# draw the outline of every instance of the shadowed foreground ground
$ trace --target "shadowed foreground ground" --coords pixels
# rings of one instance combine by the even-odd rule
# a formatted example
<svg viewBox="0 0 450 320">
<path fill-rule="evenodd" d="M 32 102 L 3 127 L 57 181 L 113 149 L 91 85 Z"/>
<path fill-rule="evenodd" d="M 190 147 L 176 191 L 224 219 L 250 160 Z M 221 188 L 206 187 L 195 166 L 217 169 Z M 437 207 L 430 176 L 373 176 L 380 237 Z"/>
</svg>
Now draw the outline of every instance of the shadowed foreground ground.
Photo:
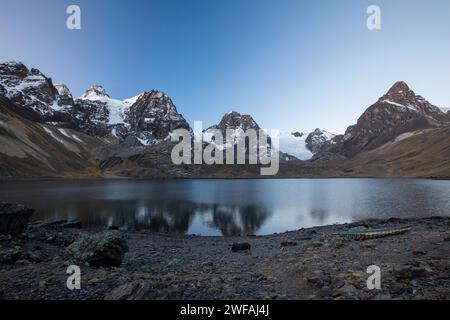
<svg viewBox="0 0 450 320">
<path fill-rule="evenodd" d="M 450 299 L 450 218 L 431 218 L 418 220 L 406 220 L 368 221 L 362 224 L 372 227 L 391 227 L 412 226 L 411 231 L 405 234 L 364 241 L 347 240 L 331 235 L 332 232 L 341 231 L 361 224 L 344 225 L 313 228 L 263 237 L 244 237 L 236 238 L 169 235 L 139 232 L 114 231 L 126 236 L 129 248 L 121 267 L 96 268 L 81 265 L 82 279 L 81 291 L 71 291 L 66 288 L 68 257 L 63 249 L 81 232 L 92 233 L 101 230 L 84 230 L 64 228 L 59 224 L 30 226 L 28 234 L 17 241 L 3 237 L 0 241 L 3 250 L 13 247 L 26 253 L 27 259 L 21 259 L 12 265 L 0 264 L 0 298 L 5 299 L 274 299 Z M 366 282 L 368 275 L 366 271 L 369 264 L 381 267 L 382 289 L 371 291 L 367 289 Z M 231 245 L 240 242 L 249 242 L 251 250 L 233 253 L 230 249 Z"/>
</svg>

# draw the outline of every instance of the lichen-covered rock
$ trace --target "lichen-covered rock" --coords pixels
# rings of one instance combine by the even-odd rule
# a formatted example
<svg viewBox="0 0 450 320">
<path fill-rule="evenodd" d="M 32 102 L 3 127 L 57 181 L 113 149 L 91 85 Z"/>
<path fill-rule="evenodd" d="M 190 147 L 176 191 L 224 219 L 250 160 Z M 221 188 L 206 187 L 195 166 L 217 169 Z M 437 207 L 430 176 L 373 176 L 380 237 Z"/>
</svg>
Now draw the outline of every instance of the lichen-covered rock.
<svg viewBox="0 0 450 320">
<path fill-rule="evenodd" d="M 17 205 L 1 202 L 0 203 L 0 234 L 13 235 L 18 235 L 22 233 L 28 227 L 28 222 L 30 218 L 34 212 L 34 209 L 27 207 L 23 205 Z"/>
<path fill-rule="evenodd" d="M 66 252 L 78 261 L 97 267 L 106 266 L 120 266 L 126 253 L 128 250 L 128 246 L 126 241 L 123 237 L 116 233 L 108 231 L 92 235 L 81 235 L 79 239 L 66 248 Z"/>
</svg>

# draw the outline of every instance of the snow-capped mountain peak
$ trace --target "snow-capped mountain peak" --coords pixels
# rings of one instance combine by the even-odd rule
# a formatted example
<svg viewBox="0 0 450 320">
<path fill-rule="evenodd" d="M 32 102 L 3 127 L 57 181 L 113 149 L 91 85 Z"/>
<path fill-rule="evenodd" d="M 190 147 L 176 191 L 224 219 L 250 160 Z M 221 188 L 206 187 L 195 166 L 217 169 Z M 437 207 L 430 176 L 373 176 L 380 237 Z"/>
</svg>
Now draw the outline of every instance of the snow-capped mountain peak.
<svg viewBox="0 0 450 320">
<path fill-rule="evenodd" d="M 317 128 L 306 137 L 305 142 L 306 140 L 306 145 L 309 150 L 314 153 L 316 153 L 331 145 L 335 143 L 334 141 L 335 135 L 329 132 L 322 129 Z"/>
<path fill-rule="evenodd" d="M 68 87 L 64 84 L 55 84 L 54 86 L 58 92 L 59 95 L 70 95 L 71 97 L 71 93 Z"/>
<path fill-rule="evenodd" d="M 93 102 L 98 104 L 99 108 L 106 108 L 108 116 L 108 124 L 112 125 L 117 124 L 124 124 L 127 111 L 136 101 L 140 95 L 132 98 L 121 101 L 121 100 L 111 98 L 104 87 L 99 85 L 96 85 L 89 88 L 83 95 L 79 100 L 85 100 Z"/>
<path fill-rule="evenodd" d="M 71 99 L 67 97 L 60 98 L 59 92 L 54 86 L 51 79 L 42 74 L 39 70 L 34 68 L 30 69 L 20 62 L 6 62 L 0 64 L 0 93 L 22 108 L 23 114 L 37 121 L 54 121 L 55 116 L 55 112 L 60 111 L 65 108 Z"/>
<path fill-rule="evenodd" d="M 93 85 L 82 95 L 81 99 L 97 100 L 104 97 L 109 98 L 111 98 L 110 97 L 106 90 L 103 86 L 99 85 Z"/>
<path fill-rule="evenodd" d="M 27 119 L 53 125 L 58 124 L 72 128 L 96 137 L 116 138 L 122 141 L 131 136 L 138 139 L 145 144 L 157 143 L 166 139 L 171 131 L 180 128 L 191 129 L 182 115 L 178 113 L 176 108 L 169 96 L 160 91 L 152 90 L 122 101 L 111 97 L 102 85 L 93 85 L 79 98 L 74 101 L 73 97 L 68 87 L 64 84 L 54 85 L 51 79 L 47 77 L 37 69 L 29 69 L 23 64 L 19 62 L 0 63 L 0 95 L 6 97 L 17 107 L 14 111 Z"/>
<path fill-rule="evenodd" d="M 225 133 L 227 129 L 243 129 L 241 130 L 246 131 L 249 129 L 259 130 L 260 128 L 252 116 L 248 115 L 243 115 L 236 111 L 232 111 L 225 114 L 222 118 L 219 124 L 213 126 L 208 129 L 218 129 Z"/>
<path fill-rule="evenodd" d="M 161 91 L 156 90 L 152 90 L 126 100 L 123 102 L 128 105 L 133 104 L 129 108 L 126 118 L 127 123 L 133 128 L 133 134 L 144 144 L 153 144 L 167 139 L 173 130 L 182 128 L 190 130 L 190 126 L 181 114 L 177 110 L 173 102 L 168 95 Z"/>
</svg>

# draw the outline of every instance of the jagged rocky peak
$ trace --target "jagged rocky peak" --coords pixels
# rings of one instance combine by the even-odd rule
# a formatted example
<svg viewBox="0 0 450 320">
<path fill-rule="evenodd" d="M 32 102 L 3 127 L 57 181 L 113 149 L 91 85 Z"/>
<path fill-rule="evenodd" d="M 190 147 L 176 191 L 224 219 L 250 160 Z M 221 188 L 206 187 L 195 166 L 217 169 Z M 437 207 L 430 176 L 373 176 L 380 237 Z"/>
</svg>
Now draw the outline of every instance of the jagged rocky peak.
<svg viewBox="0 0 450 320">
<path fill-rule="evenodd" d="M 106 90 L 103 86 L 99 85 L 93 85 L 83 94 L 81 98 L 84 99 L 89 99 L 93 98 L 102 97 L 110 98 L 110 97 Z"/>
<path fill-rule="evenodd" d="M 64 84 L 56 84 L 54 85 L 56 89 L 57 90 L 59 95 L 64 95 L 71 96 L 71 93 L 68 87 Z"/>
<path fill-rule="evenodd" d="M 8 61 L 9 62 L 0 63 L 0 76 L 4 77 L 5 76 L 10 76 L 19 77 L 23 79 L 24 78 L 28 75 L 29 71 L 28 69 L 22 62 Z"/>
<path fill-rule="evenodd" d="M 305 134 L 302 132 L 295 131 L 297 132 L 292 132 L 291 135 L 297 138 L 300 138 L 304 136 Z"/>
<path fill-rule="evenodd" d="M 171 132 L 177 129 L 184 129 L 191 130 L 190 126 L 181 114 L 177 110 L 175 105 L 168 95 L 161 91 L 156 90 L 152 90 L 139 95 L 134 103 L 128 109 L 125 120 L 129 125 L 131 134 L 138 138 L 140 142 L 147 145 L 157 143 L 168 139 Z"/>
<path fill-rule="evenodd" d="M 335 137 L 337 136 L 327 131 L 323 130 L 319 128 L 316 128 L 315 130 L 308 135 L 305 141 L 306 141 L 306 145 L 309 150 L 313 153 L 316 153 L 330 147 L 331 145 L 335 144 Z"/>
<path fill-rule="evenodd" d="M 58 93 L 57 96 L 57 102 L 58 106 L 64 108 L 64 107 L 73 106 L 74 102 L 73 97 L 68 87 L 64 84 L 55 84 L 54 86 Z"/>
<path fill-rule="evenodd" d="M 168 95 L 161 91 L 156 90 L 152 90 L 138 95 L 133 104 L 131 104 L 130 112 L 142 116 L 143 122 L 152 122 L 164 120 L 178 122 L 176 121 L 186 122 L 182 115 L 178 112 L 176 107 L 171 99 Z M 133 98 L 128 100 L 126 101 L 133 100 Z"/>
<path fill-rule="evenodd" d="M 433 118 L 438 121 L 443 119 L 442 115 L 442 111 L 437 107 L 428 102 L 426 99 L 419 95 L 415 94 L 404 81 L 398 81 L 391 87 L 387 93 L 378 100 L 378 103 L 383 104 L 387 107 L 391 109 L 397 109 L 397 111 L 406 112 L 414 112 L 429 116 Z"/>
<path fill-rule="evenodd" d="M 415 95 L 414 93 L 409 87 L 405 81 L 397 81 L 389 90 L 387 93 L 388 96 L 405 95 Z"/>
<path fill-rule="evenodd" d="M 64 96 L 60 96 L 58 91 L 53 84 L 51 78 L 47 77 L 37 69 L 33 68 L 29 69 L 21 62 L 6 62 L 0 64 L 0 93 L 9 99 L 16 107 L 15 112 L 28 119 L 41 122 L 56 122 L 63 123 L 70 122 L 68 116 L 64 114 L 64 110 L 73 104 L 71 97 Z"/>
<path fill-rule="evenodd" d="M 169 97 L 168 95 L 161 91 L 156 90 L 152 90 L 140 94 L 137 98 L 135 102 L 135 104 L 143 105 L 147 106 L 158 107 L 163 110 L 170 111 L 176 110 L 176 108 L 172 101 Z"/>
<path fill-rule="evenodd" d="M 211 127 L 208 129 L 218 129 L 224 132 L 228 129 L 241 129 L 245 131 L 249 129 L 259 130 L 260 128 L 256 122 L 251 115 L 242 115 L 238 112 L 232 111 L 225 114 L 222 118 L 219 124 Z"/>
<path fill-rule="evenodd" d="M 37 69 L 33 68 L 30 71 L 22 62 L 6 62 L 1 64 L 0 65 L 0 83 L 6 92 L 6 96 L 22 106 L 29 106 L 38 109 L 44 105 L 52 103 L 57 95 L 57 91 L 53 85 L 51 79 L 46 77 Z"/>
</svg>

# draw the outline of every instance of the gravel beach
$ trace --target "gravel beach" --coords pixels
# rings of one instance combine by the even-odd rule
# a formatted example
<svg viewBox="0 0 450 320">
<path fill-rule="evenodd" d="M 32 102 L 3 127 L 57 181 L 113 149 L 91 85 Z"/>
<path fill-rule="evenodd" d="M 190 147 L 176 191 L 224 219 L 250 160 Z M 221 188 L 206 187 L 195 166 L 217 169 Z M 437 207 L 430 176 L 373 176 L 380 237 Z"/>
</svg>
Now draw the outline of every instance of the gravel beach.
<svg viewBox="0 0 450 320">
<path fill-rule="evenodd" d="M 49 224 L 37 223 L 29 225 L 27 230 L 18 237 L 0 236 L 0 299 L 153 299 L 289 299 L 450 299 L 450 219 L 440 217 L 414 220 L 373 220 L 350 224 L 319 227 L 266 236 L 232 237 L 208 237 L 160 234 L 145 231 L 103 230 L 83 229 L 79 223 L 58 222 Z M 78 262 L 66 248 L 79 238 L 81 233 L 88 236 L 105 234 L 123 239 L 127 249 L 124 256 L 119 258 L 119 265 L 95 266 L 88 262 Z M 399 228 L 408 226 L 412 229 L 407 233 L 373 239 L 361 240 L 349 239 L 333 234 L 361 226 L 373 228 Z M 74 264 L 80 265 L 81 274 L 81 290 L 69 290 L 66 285 L 68 277 L 67 267 Z M 381 289 L 368 290 L 367 285 L 367 267 L 377 265 L 381 271 Z"/>
</svg>

